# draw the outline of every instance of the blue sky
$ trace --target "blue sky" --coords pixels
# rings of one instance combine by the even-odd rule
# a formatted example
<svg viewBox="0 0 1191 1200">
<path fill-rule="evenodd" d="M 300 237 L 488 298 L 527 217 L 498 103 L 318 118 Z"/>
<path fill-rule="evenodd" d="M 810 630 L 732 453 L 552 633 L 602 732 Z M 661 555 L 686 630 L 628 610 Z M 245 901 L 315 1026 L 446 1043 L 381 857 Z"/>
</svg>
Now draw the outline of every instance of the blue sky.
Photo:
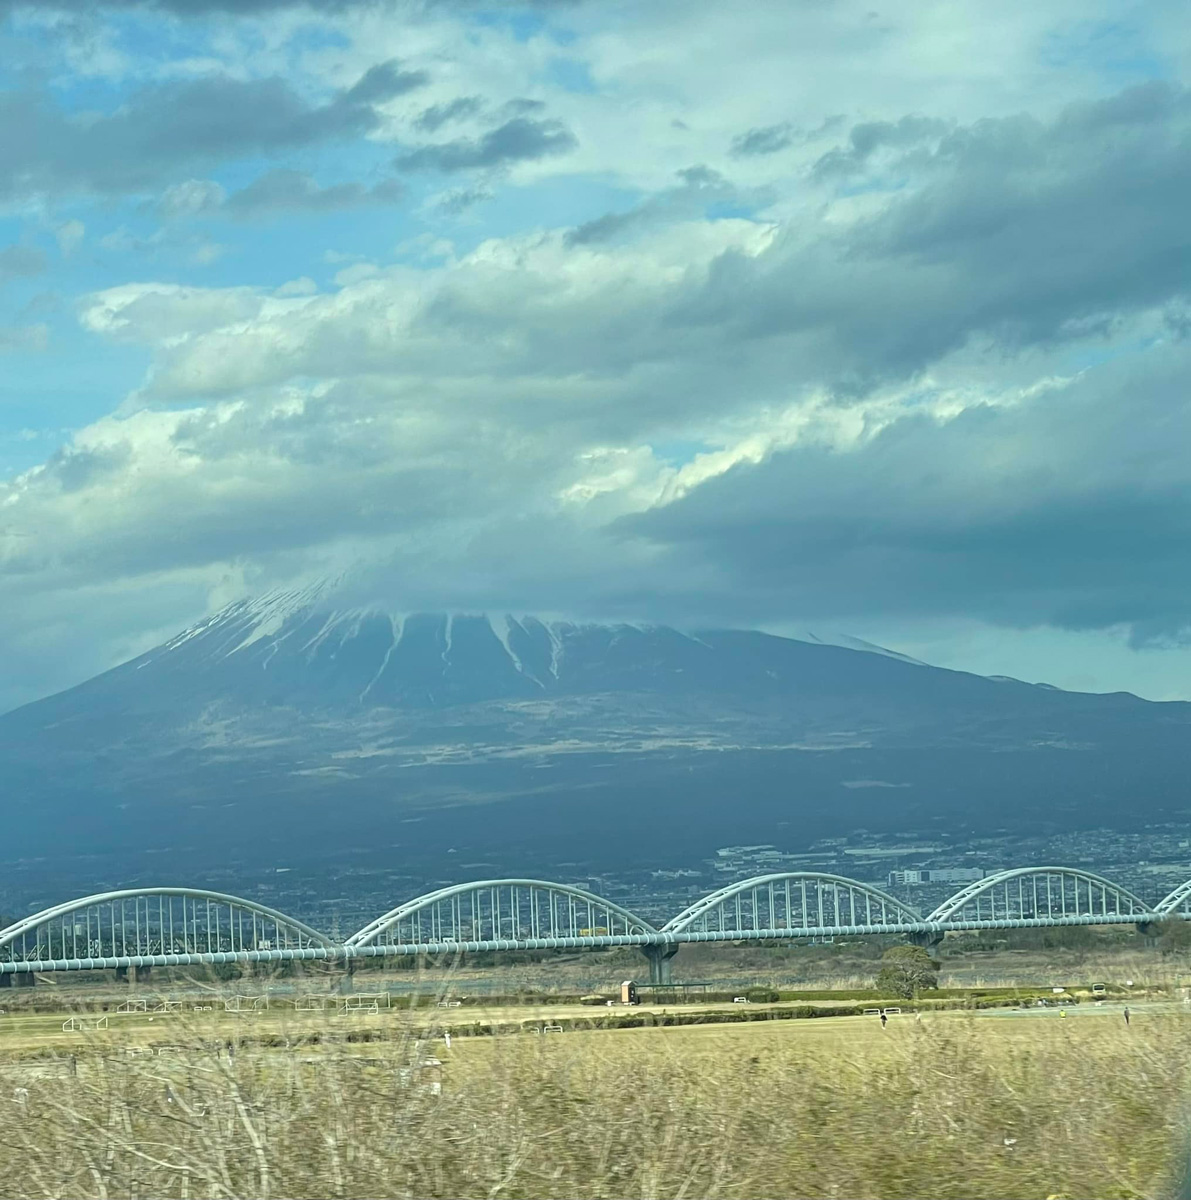
<svg viewBox="0 0 1191 1200">
<path fill-rule="evenodd" d="M 239 596 L 350 570 L 390 609 L 427 607 L 853 634 L 943 665 L 1162 698 L 1191 698 L 1188 413 L 1191 252 L 1191 37 L 1181 5 L 928 3 L 877 11 L 869 3 L 778 3 L 741 11 L 711 3 L 516 5 L 360 2 L 0 0 L 0 661 L 0 709 L 79 682 Z"/>
</svg>

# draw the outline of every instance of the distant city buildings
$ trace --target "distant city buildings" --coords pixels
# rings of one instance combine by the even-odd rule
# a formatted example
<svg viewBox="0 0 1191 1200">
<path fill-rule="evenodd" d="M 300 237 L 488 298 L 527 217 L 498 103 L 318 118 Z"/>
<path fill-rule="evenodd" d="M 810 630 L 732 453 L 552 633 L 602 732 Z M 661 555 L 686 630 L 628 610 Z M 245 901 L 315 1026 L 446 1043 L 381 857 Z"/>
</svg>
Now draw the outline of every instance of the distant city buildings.
<svg viewBox="0 0 1191 1200">
<path fill-rule="evenodd" d="M 887 878 L 888 886 L 911 886 L 938 883 L 962 884 L 976 881 L 984 877 L 985 872 L 977 868 L 948 868 L 944 869 L 904 869 L 889 871 Z"/>
<path fill-rule="evenodd" d="M 205 868 L 206 884 L 219 890 L 253 898 L 329 932 L 359 929 L 386 908 L 443 886 L 479 878 L 522 877 L 525 873 L 580 885 L 660 925 L 693 901 L 724 885 L 753 877 L 790 872 L 825 872 L 887 888 L 903 902 L 924 914 L 965 886 L 1006 867 L 1049 863 L 1092 870 L 1154 904 L 1191 875 L 1191 844 L 1185 819 L 1139 828 L 1095 828 L 1052 833 L 998 831 L 986 836 L 958 829 L 942 837 L 934 830 L 909 827 L 899 834 L 859 829 L 847 837 L 805 841 L 790 832 L 787 844 L 728 844 L 689 861 L 678 855 L 617 868 L 606 856 L 597 861 L 527 863 L 518 856 L 500 860 L 434 862 L 425 869 L 398 863 L 315 864 L 268 866 L 252 872 L 235 861 Z M 147 881 L 100 867 L 87 877 L 73 863 L 68 877 L 47 875 L 44 861 L 10 864 L 0 876 L 0 913 L 19 914 L 50 906 L 66 895 Z"/>
<path fill-rule="evenodd" d="M 712 862 L 715 871 L 732 875 L 770 873 L 790 868 L 792 856 L 779 851 L 772 845 L 763 845 L 731 846 L 717 849 L 715 858 Z"/>
</svg>

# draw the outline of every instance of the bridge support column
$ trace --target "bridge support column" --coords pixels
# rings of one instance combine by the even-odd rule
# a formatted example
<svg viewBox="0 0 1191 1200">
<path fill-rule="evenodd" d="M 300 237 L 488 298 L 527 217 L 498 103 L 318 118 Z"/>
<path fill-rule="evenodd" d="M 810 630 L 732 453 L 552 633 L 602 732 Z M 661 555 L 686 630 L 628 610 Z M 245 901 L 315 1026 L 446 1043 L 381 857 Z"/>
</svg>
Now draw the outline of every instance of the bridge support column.
<svg viewBox="0 0 1191 1200">
<path fill-rule="evenodd" d="M 941 932 L 915 932 L 907 935 L 907 939 L 910 944 L 923 948 L 933 957 L 937 957 L 937 949 L 943 943 L 945 934 Z"/>
<path fill-rule="evenodd" d="M 650 984 L 668 984 L 672 982 L 671 965 L 670 960 L 678 953 L 678 946 L 674 944 L 664 944 L 660 945 L 644 945 L 640 948 L 649 962 Z"/>
<path fill-rule="evenodd" d="M 357 964 L 355 958 L 347 958 L 339 964 L 340 975 L 336 989 L 342 994 L 349 994 L 354 992 L 354 976 Z"/>
</svg>

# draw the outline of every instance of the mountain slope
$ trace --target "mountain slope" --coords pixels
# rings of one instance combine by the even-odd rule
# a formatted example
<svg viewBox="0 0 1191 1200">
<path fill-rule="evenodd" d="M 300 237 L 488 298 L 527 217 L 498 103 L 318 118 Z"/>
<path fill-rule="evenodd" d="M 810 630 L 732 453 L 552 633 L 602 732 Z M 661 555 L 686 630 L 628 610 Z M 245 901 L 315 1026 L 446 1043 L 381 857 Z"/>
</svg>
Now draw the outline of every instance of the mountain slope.
<svg viewBox="0 0 1191 1200">
<path fill-rule="evenodd" d="M 1153 704 L 1129 695 L 1087 695 L 934 668 L 861 644 L 854 648 L 740 632 L 549 623 L 533 618 L 334 611 L 316 590 L 236 603 L 162 646 L 81 685 L 0 717 L 0 757 L 10 858 L 53 853 L 155 854 L 192 863 L 382 853 L 401 863 L 461 847 L 510 871 L 581 858 L 595 865 L 686 860 L 730 841 L 798 842 L 863 825 L 875 830 L 1045 823 L 1079 826 L 1157 818 L 1182 809 L 1191 704 Z"/>
</svg>

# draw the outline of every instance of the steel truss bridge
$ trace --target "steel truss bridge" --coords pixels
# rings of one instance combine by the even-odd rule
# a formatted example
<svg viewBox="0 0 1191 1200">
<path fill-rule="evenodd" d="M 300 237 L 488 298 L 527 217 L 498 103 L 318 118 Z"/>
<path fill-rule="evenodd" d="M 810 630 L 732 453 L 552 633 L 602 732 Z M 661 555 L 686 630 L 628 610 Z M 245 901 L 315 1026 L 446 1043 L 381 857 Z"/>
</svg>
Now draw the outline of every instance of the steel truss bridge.
<svg viewBox="0 0 1191 1200">
<path fill-rule="evenodd" d="M 669 981 L 669 960 L 685 942 L 786 942 L 843 936 L 905 935 L 922 945 L 936 944 L 949 931 L 1124 924 L 1145 928 L 1167 918 L 1191 919 L 1191 880 L 1152 906 L 1119 884 L 1078 868 L 1043 866 L 1001 871 L 968 885 L 925 915 L 880 888 L 841 876 L 815 872 L 768 874 L 739 881 L 699 899 L 660 927 L 578 886 L 532 879 L 485 880 L 442 888 L 399 905 L 340 942 L 294 918 L 250 900 L 208 890 L 179 887 L 133 889 L 88 896 L 43 910 L 0 930 L 0 984 L 21 973 L 319 960 L 351 966 L 354 960 L 405 955 L 637 946 L 649 958 L 651 982 Z"/>
</svg>

